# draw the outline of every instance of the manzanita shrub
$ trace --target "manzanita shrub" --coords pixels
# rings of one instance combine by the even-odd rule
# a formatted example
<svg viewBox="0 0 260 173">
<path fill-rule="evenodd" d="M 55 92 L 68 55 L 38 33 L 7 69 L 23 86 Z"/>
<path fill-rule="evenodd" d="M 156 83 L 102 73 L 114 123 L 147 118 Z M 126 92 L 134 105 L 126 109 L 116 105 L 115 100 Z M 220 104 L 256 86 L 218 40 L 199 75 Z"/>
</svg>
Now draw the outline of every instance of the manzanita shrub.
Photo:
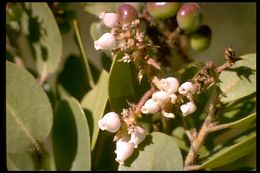
<svg viewBox="0 0 260 173">
<path fill-rule="evenodd" d="M 199 54 L 209 48 L 212 43 L 212 37 L 218 37 L 204 20 L 203 9 L 200 3 L 160 2 L 140 3 L 66 3 L 48 2 L 50 3 L 6 3 L 6 154 L 8 170 L 166 170 L 170 171 L 183 170 L 255 170 L 256 153 L 256 54 L 252 52 L 241 55 L 230 45 L 223 44 L 222 54 L 218 57 L 208 57 L 222 59 L 219 65 L 212 60 L 204 62 L 193 57 L 194 53 Z M 89 30 L 81 30 L 75 9 L 71 8 L 71 4 L 97 19 L 93 22 L 86 20 Z M 77 46 L 80 54 L 64 57 L 64 38 L 70 32 L 74 33 L 74 39 L 68 44 Z M 102 68 L 96 68 L 92 61 L 100 56 L 89 58 L 85 44 L 91 45 L 96 52 L 102 53 L 103 61 Z M 84 32 L 89 32 L 92 39 L 85 41 L 82 36 Z"/>
</svg>

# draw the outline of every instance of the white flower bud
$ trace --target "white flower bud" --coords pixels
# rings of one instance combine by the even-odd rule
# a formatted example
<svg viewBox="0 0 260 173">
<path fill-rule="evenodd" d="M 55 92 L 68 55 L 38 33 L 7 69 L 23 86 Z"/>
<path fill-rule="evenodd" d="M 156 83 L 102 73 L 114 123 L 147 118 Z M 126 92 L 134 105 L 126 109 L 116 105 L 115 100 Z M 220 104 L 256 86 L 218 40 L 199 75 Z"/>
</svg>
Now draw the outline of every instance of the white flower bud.
<svg viewBox="0 0 260 173">
<path fill-rule="evenodd" d="M 148 99 L 144 105 L 141 109 L 142 113 L 146 114 L 150 114 L 148 113 L 152 114 L 158 112 L 160 108 L 158 104 L 152 99 Z"/>
<path fill-rule="evenodd" d="M 117 155 L 116 159 L 115 160 L 121 165 L 123 165 L 125 160 L 129 158 L 132 154 L 134 150 L 134 146 L 133 144 L 129 142 L 129 138 L 126 136 L 125 136 L 121 138 L 116 142 L 116 148 L 115 152 Z"/>
<path fill-rule="evenodd" d="M 152 99 L 157 103 L 158 103 L 161 108 L 162 108 L 170 101 L 170 97 L 167 92 L 163 91 L 158 91 L 154 93 L 153 92 Z"/>
<path fill-rule="evenodd" d="M 178 91 L 179 93 L 184 95 L 193 94 L 196 92 L 196 87 L 192 84 L 194 83 L 189 82 L 185 82 L 179 87 Z"/>
<path fill-rule="evenodd" d="M 112 50 L 116 45 L 116 40 L 114 36 L 110 33 L 106 33 L 102 35 L 98 40 L 94 41 L 94 46 L 96 50 L 102 49 L 103 50 Z"/>
<path fill-rule="evenodd" d="M 165 79 L 161 79 L 160 82 L 163 89 L 164 90 L 170 94 L 172 94 L 178 91 L 179 86 L 179 82 L 176 78 L 172 77 L 169 77 Z"/>
<path fill-rule="evenodd" d="M 171 94 L 170 97 L 170 102 L 174 104 L 176 103 L 177 98 L 176 94 Z"/>
<path fill-rule="evenodd" d="M 130 129 L 128 133 L 131 134 L 131 137 L 129 142 L 134 144 L 134 148 L 137 148 L 140 143 L 144 140 L 147 134 L 145 130 L 146 129 L 144 129 L 139 126 L 135 126 L 134 129 Z"/>
<path fill-rule="evenodd" d="M 184 103 L 181 107 L 180 105 L 180 108 L 183 114 L 183 116 L 185 116 L 192 113 L 196 111 L 196 109 L 197 109 L 195 104 L 193 102 L 189 102 L 185 104 Z"/>
<path fill-rule="evenodd" d="M 110 112 L 106 114 L 105 114 L 103 118 L 102 119 L 98 121 L 98 125 L 101 130 L 106 130 L 112 133 L 114 133 L 119 130 L 119 129 L 121 125 L 121 124 L 118 114 L 117 114 L 114 112 Z"/>
<path fill-rule="evenodd" d="M 163 116 L 167 117 L 168 118 L 175 118 L 175 115 L 172 113 L 165 112 L 164 109 L 162 112 Z"/>
<path fill-rule="evenodd" d="M 111 28 L 115 27 L 118 21 L 118 15 L 115 13 L 108 13 L 102 12 L 99 17 L 107 27 Z"/>
</svg>

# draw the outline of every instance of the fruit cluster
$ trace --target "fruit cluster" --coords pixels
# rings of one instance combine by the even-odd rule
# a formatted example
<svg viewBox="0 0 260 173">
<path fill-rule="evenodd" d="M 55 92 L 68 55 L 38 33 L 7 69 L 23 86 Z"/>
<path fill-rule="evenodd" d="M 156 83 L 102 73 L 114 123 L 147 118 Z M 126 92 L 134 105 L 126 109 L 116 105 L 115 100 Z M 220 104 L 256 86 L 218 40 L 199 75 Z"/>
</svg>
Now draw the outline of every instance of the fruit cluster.
<svg viewBox="0 0 260 173">
<path fill-rule="evenodd" d="M 202 25 L 203 17 L 201 8 L 199 4 L 197 3 L 185 3 L 181 4 L 177 2 L 154 2 L 152 3 L 147 3 L 146 6 L 147 10 L 152 17 L 157 20 L 162 20 L 169 19 L 176 20 L 177 22 L 178 27 L 182 30 L 188 35 L 190 35 L 190 45 L 192 49 L 198 51 L 202 51 L 208 48 L 210 44 L 211 38 L 211 31 L 208 25 Z"/>
</svg>

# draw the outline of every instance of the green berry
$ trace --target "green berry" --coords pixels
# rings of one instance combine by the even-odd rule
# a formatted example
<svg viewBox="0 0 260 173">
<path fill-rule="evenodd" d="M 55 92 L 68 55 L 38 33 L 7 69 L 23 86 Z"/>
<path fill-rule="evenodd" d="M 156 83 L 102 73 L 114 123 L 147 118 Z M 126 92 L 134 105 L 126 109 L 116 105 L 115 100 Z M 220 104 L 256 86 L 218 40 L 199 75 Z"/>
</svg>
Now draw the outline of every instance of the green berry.
<svg viewBox="0 0 260 173">
<path fill-rule="evenodd" d="M 191 32 L 195 31 L 200 27 L 202 20 L 202 14 L 201 9 L 198 3 L 184 3 L 180 8 L 177 14 L 177 21 L 180 28 L 189 32 Z"/>
<path fill-rule="evenodd" d="M 127 23 L 131 22 L 136 19 L 138 18 L 138 13 L 136 9 L 131 5 L 127 4 L 123 4 L 119 6 L 118 7 L 117 11 L 118 17 L 118 21 L 121 23 Z"/>
<path fill-rule="evenodd" d="M 98 22 L 93 22 L 90 27 L 90 35 L 93 40 L 93 41 L 97 40 L 106 32 L 106 28 L 102 23 Z"/>
<path fill-rule="evenodd" d="M 192 49 L 197 51 L 201 51 L 206 50 L 209 46 L 211 41 L 211 37 L 212 33 L 210 28 L 208 26 L 204 25 L 200 27 L 196 32 L 192 33 L 190 42 L 191 46 Z"/>
<path fill-rule="evenodd" d="M 177 12 L 180 6 L 180 3 L 176 2 L 156 2 L 152 3 L 147 3 L 146 6 L 148 11 L 152 17 L 159 19 L 163 19 L 171 17 L 175 15 L 176 15 Z"/>
</svg>

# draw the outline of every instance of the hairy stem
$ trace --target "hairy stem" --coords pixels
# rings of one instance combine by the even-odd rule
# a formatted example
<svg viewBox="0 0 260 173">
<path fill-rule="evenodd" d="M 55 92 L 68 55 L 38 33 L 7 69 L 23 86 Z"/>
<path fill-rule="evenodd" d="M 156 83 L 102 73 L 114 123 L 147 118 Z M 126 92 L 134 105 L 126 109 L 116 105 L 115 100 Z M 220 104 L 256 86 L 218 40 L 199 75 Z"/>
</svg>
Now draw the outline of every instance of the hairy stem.
<svg viewBox="0 0 260 173">
<path fill-rule="evenodd" d="M 194 166 L 190 166 L 184 167 L 184 171 L 190 171 L 199 170 L 201 168 L 200 165 L 192 165 Z"/>
<path fill-rule="evenodd" d="M 209 108 L 208 114 L 205 120 L 204 121 L 202 126 L 196 137 L 196 138 L 192 143 L 188 154 L 185 161 L 185 167 L 193 165 L 197 158 L 199 153 L 199 150 L 201 146 L 209 132 L 208 128 L 212 128 L 213 124 L 214 126 L 213 120 L 214 122 L 214 117 L 216 110 L 216 104 L 218 99 L 218 95 L 216 94 L 215 93 L 213 100 L 210 105 Z"/>
<path fill-rule="evenodd" d="M 225 63 L 217 67 L 215 70 L 217 73 L 220 73 L 227 68 L 228 68 L 232 65 L 228 62 Z"/>
</svg>

